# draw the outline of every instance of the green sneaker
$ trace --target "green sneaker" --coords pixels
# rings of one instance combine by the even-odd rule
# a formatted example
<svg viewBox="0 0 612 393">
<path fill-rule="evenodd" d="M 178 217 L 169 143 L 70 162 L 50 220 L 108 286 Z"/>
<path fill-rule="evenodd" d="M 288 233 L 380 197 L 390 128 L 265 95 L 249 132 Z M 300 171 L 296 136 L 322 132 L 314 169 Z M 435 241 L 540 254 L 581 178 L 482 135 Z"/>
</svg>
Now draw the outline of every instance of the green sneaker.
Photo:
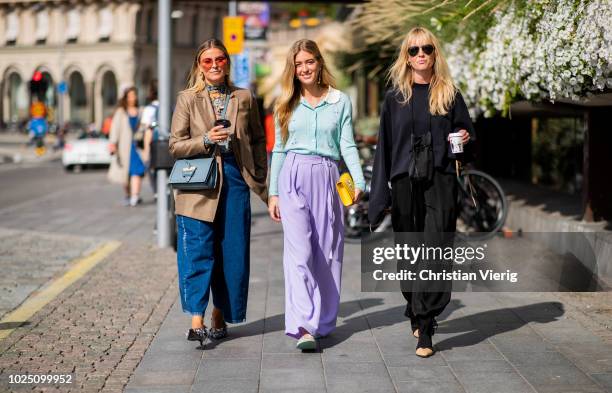
<svg viewBox="0 0 612 393">
<path fill-rule="evenodd" d="M 303 351 L 311 350 L 315 350 L 316 348 L 316 341 L 314 337 L 310 334 L 304 334 L 298 341 L 296 345 L 297 348 Z"/>
</svg>

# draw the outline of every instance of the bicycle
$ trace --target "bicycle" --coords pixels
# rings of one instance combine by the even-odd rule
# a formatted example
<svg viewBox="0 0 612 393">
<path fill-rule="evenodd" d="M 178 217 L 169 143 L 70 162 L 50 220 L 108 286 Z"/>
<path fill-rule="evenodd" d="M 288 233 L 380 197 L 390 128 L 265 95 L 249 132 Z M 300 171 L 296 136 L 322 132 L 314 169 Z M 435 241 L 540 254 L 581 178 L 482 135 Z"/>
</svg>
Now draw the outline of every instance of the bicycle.
<svg viewBox="0 0 612 393">
<path fill-rule="evenodd" d="M 498 182 L 492 177 L 484 172 L 472 169 L 459 169 L 456 178 L 458 185 L 458 193 L 457 204 L 458 208 L 457 223 L 457 235 L 460 239 L 478 241 L 492 238 L 504 226 L 508 213 L 508 204 L 506 196 Z M 371 227 L 368 217 L 368 208 L 369 196 L 372 173 L 372 165 L 368 163 L 364 166 L 363 170 L 366 186 L 361 200 L 354 205 L 345 208 L 345 242 L 350 243 L 359 243 L 365 234 L 371 239 L 390 231 L 392 227 L 390 211 L 386 213 L 380 224 L 375 227 Z"/>
<path fill-rule="evenodd" d="M 473 240 L 478 241 L 492 238 L 504 226 L 508 213 L 508 204 L 506 196 L 498 182 L 491 176 L 484 172 L 472 169 L 458 170 L 457 180 L 458 184 L 458 196 L 457 233 L 458 237 L 464 240 Z"/>
</svg>

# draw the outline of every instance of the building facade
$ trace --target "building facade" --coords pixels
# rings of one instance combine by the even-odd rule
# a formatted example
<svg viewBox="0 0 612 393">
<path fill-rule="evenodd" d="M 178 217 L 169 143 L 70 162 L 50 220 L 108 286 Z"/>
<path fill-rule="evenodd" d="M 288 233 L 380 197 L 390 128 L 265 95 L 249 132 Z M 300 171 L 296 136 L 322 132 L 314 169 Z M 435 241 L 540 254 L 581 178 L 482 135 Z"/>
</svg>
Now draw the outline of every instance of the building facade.
<svg viewBox="0 0 612 393">
<path fill-rule="evenodd" d="M 101 126 L 103 119 L 111 114 L 123 89 L 129 86 L 137 86 L 143 104 L 149 82 L 157 76 L 157 1 L 140 1 L 4 1 L 0 1 L 0 129 L 17 124 L 28 118 L 29 107 L 34 99 L 41 98 L 49 109 L 50 121 L 56 119 L 61 106 L 64 121 Z M 175 1 L 172 16 L 172 90 L 174 94 L 183 88 L 196 48 L 203 40 L 220 35 L 223 15 L 227 12 L 227 4 L 222 2 Z M 29 82 L 35 74 L 45 82 L 45 91 L 37 97 L 31 91 Z M 58 89 L 60 81 L 65 81 L 65 95 Z"/>
</svg>

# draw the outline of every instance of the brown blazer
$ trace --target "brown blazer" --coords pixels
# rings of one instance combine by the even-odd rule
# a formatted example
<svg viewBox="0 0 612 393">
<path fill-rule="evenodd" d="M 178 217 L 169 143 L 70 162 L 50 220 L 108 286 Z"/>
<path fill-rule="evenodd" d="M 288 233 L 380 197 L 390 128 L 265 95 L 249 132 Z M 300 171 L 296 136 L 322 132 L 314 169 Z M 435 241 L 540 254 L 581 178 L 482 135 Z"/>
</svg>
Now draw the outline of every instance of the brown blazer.
<svg viewBox="0 0 612 393">
<path fill-rule="evenodd" d="M 267 204 L 267 190 L 266 184 L 267 168 L 267 157 L 265 147 L 265 135 L 260 120 L 256 101 L 249 90 L 232 87 L 226 117 L 231 121 L 232 147 L 243 178 L 250 188 L 254 192 Z M 214 111 L 207 90 L 199 92 L 183 91 L 178 95 L 176 107 L 172 119 L 169 149 L 172 156 L 178 159 L 213 153 L 213 147 L 205 145 L 203 141 L 204 134 L 213 127 L 215 119 Z M 188 191 L 175 190 L 175 214 L 210 222 L 214 221 L 223 179 L 221 168 L 221 156 L 217 153 L 218 173 L 217 188 L 212 190 Z"/>
</svg>

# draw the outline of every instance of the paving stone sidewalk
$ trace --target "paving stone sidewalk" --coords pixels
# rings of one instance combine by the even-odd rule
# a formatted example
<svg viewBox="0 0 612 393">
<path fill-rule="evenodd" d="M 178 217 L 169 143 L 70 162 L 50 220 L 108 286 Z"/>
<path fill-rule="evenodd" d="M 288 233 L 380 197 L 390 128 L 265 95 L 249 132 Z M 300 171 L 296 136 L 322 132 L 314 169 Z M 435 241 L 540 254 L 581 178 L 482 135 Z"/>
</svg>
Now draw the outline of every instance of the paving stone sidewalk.
<svg viewBox="0 0 612 393">
<path fill-rule="evenodd" d="M 176 268 L 173 262 L 175 254 L 170 250 L 159 250 L 151 246 L 123 244 L 116 252 L 100 263 L 84 277 L 59 295 L 32 318 L 27 325 L 14 331 L 8 338 L 0 341 L 0 392 L 19 391 L 107 392 L 117 393 L 121 392 L 176 298 Z M 73 374 L 74 384 L 56 387 L 51 385 L 8 385 L 9 374 L 46 374 L 50 373 Z"/>
<path fill-rule="evenodd" d="M 121 187 L 107 184 L 104 172 L 95 171 L 77 175 L 67 174 L 44 167 L 44 175 L 62 185 L 48 192 L 0 208 L 0 261 L 3 273 L 0 277 L 1 313 L 10 311 L 48 282 L 64 274 L 76 258 L 86 255 L 98 246 L 109 240 L 120 240 L 123 245 L 48 304 L 0 343 L 0 392 L 21 391 L 121 392 L 175 300 L 177 294 L 175 255 L 172 250 L 159 250 L 152 245 L 155 208 L 147 185 L 143 191 L 144 204 L 133 209 L 120 206 L 122 195 Z M 8 385 L 8 375 L 17 373 L 44 374 L 52 372 L 74 374 L 74 384 L 57 387 L 49 385 Z M 0 330 L 16 327 L 0 325 Z"/>
<path fill-rule="evenodd" d="M 387 293 L 361 293 L 359 246 L 346 245 L 343 277 L 342 300 L 337 330 L 327 338 L 321 339 L 319 351 L 312 353 L 297 353 L 294 340 L 284 336 L 284 294 L 281 256 L 282 242 L 281 227 L 270 222 L 259 203 L 254 202 L 251 278 L 247 322 L 230 327 L 230 336 L 225 341 L 208 343 L 203 349 L 185 340 L 185 332 L 189 325 L 189 316 L 182 314 L 178 298 L 125 389 L 126 393 L 241 392 L 470 392 L 520 393 L 525 392 L 578 392 L 591 393 L 612 391 L 611 294 L 533 293 L 455 293 L 449 306 L 440 319 L 440 326 L 434 338 L 438 352 L 431 359 L 419 359 L 414 354 L 416 340 L 410 336 L 410 325 L 403 316 L 404 304 L 401 294 Z"/>
<path fill-rule="evenodd" d="M 70 263 L 80 256 L 88 254 L 101 244 L 100 239 L 50 233 L 38 232 L 9 229 L 0 227 L 0 266 L 2 266 L 2 275 L 0 275 L 0 320 L 6 314 L 18 306 L 33 292 L 38 290 L 51 279 L 62 273 L 70 267 Z"/>
</svg>

